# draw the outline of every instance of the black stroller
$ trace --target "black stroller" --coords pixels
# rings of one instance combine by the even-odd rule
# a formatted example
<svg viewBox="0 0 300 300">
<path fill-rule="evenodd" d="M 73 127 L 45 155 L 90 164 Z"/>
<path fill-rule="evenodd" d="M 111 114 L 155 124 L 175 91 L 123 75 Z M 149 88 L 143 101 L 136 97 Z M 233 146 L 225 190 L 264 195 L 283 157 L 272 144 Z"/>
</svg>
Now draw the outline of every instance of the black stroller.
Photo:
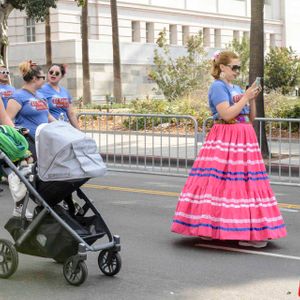
<svg viewBox="0 0 300 300">
<path fill-rule="evenodd" d="M 8 278 L 15 272 L 18 266 L 18 252 L 43 257 L 52 258 L 63 265 L 63 274 L 68 283 L 72 285 L 80 285 L 86 280 L 88 272 L 85 261 L 89 251 L 100 251 L 98 258 L 98 266 L 105 275 L 112 276 L 118 273 L 121 269 L 120 244 L 120 238 L 116 235 L 112 235 L 100 214 L 92 203 L 80 188 L 89 178 L 103 176 L 106 169 L 101 157 L 98 153 L 96 143 L 91 139 L 65 122 L 58 121 L 46 125 L 39 130 L 36 136 L 37 163 L 33 165 L 31 173 L 24 176 L 17 164 L 12 162 L 4 152 L 0 149 L 0 164 L 4 173 L 9 174 L 12 170 L 18 176 L 27 189 L 21 217 L 12 217 L 5 226 L 14 239 L 15 243 L 4 239 L 0 239 L 0 278 Z M 75 204 L 75 209 L 66 209 L 60 202 L 76 192 L 79 199 Z M 31 198 L 36 204 L 32 220 L 27 220 L 25 214 L 28 203 Z M 106 237 L 108 241 L 94 244 L 98 239 Z"/>
</svg>

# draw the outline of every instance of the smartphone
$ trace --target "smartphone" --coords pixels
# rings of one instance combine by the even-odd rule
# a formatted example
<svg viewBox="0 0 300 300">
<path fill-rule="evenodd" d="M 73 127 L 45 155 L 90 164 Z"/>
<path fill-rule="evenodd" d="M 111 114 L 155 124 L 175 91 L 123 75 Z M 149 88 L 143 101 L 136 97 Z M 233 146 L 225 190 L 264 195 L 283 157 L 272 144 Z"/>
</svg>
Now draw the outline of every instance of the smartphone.
<svg viewBox="0 0 300 300">
<path fill-rule="evenodd" d="M 257 77 L 256 76 L 255 83 L 257 87 L 261 87 L 261 82 L 262 78 L 261 77 Z"/>
</svg>

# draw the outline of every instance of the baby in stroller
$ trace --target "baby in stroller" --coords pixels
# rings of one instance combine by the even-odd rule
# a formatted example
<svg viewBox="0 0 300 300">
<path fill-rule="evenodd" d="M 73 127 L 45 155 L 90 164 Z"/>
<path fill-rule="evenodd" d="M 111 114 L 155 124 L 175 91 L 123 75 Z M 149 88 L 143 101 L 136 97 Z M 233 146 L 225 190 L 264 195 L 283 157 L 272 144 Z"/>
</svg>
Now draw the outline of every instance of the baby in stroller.
<svg viewBox="0 0 300 300">
<path fill-rule="evenodd" d="M 98 151 L 95 141 L 65 122 L 59 121 L 39 126 L 36 135 L 36 140 L 37 163 L 25 165 L 24 161 L 17 166 L 12 162 L 4 152 L 0 150 L 0 161 L 2 168 L 6 174 L 14 172 L 25 188 L 25 197 L 22 198 L 23 204 L 21 216 L 13 216 L 5 226 L 12 236 L 15 242 L 14 244 L 7 240 L 0 239 L 0 256 L 6 267 L 0 269 L 0 278 L 8 278 L 17 270 L 18 258 L 17 252 L 33 255 L 52 258 L 59 262 L 64 263 L 63 270 L 65 279 L 72 285 L 81 285 L 87 277 L 87 268 L 84 261 L 87 257 L 87 251 L 101 251 L 98 257 L 98 264 L 100 269 L 105 275 L 112 276 L 118 273 L 121 267 L 120 248 L 120 240 L 118 236 L 112 235 L 99 212 L 80 188 L 90 178 L 103 176 L 106 168 Z M 76 191 L 81 204 L 80 209 L 71 215 L 60 203 L 63 199 Z M 26 218 L 26 209 L 30 199 L 34 201 L 37 205 L 34 211 L 32 221 Z M 107 236 L 108 242 L 93 245 L 97 240 Z"/>
</svg>

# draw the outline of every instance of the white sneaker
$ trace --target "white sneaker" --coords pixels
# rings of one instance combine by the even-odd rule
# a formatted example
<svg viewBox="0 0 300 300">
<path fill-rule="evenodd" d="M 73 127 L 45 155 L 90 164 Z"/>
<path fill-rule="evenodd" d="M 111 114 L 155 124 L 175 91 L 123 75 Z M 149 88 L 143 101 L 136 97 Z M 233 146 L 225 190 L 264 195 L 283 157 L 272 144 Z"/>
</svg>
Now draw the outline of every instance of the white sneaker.
<svg viewBox="0 0 300 300">
<path fill-rule="evenodd" d="M 17 217 L 21 217 L 23 206 L 21 203 L 19 206 L 15 206 L 15 207 L 13 211 L 13 216 Z M 33 214 L 27 209 L 26 210 L 25 216 L 27 219 L 31 219 L 33 218 Z"/>
<path fill-rule="evenodd" d="M 239 246 L 247 247 L 262 248 L 266 247 L 268 243 L 268 241 L 239 241 Z"/>
</svg>

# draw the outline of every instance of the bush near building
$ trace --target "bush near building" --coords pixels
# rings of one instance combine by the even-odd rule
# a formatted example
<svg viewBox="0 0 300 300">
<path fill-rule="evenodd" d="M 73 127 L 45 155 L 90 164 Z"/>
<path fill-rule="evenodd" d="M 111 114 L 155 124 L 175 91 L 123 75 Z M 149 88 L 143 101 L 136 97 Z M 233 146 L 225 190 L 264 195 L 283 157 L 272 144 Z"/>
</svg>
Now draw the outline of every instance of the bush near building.
<svg viewBox="0 0 300 300">
<path fill-rule="evenodd" d="M 273 47 L 270 51 L 266 56 L 265 61 L 265 79 L 264 83 L 267 91 L 275 90 L 280 89 L 282 94 L 288 94 L 294 90 L 298 80 L 300 76 L 300 59 L 296 55 L 292 48 L 280 47 Z"/>
</svg>

